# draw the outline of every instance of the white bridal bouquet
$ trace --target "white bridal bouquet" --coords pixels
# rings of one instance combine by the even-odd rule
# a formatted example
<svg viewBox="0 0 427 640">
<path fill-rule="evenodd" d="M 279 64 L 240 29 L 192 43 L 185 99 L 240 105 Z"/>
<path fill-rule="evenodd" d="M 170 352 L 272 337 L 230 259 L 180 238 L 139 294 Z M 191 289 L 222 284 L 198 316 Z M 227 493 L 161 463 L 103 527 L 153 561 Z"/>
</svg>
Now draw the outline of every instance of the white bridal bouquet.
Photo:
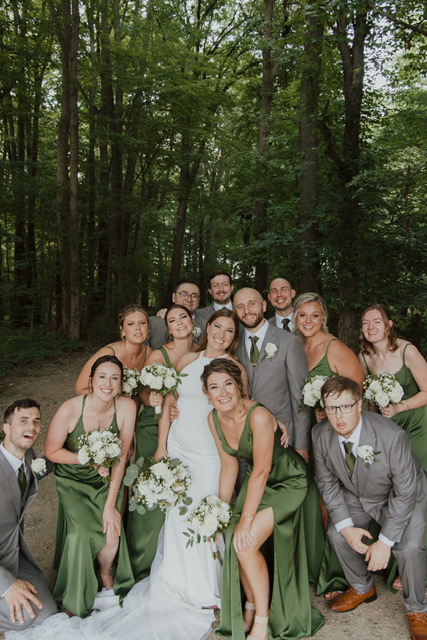
<svg viewBox="0 0 427 640">
<path fill-rule="evenodd" d="M 302 389 L 302 397 L 303 405 L 307 407 L 316 408 L 322 408 L 321 397 L 321 390 L 324 384 L 329 378 L 328 376 L 319 375 L 315 375 L 307 378 Z"/>
<path fill-rule="evenodd" d="M 370 402 L 375 404 L 381 408 L 387 407 L 390 403 L 399 403 L 404 394 L 403 389 L 396 379 L 394 374 L 386 373 L 380 373 L 378 374 L 372 374 L 368 375 L 363 384 L 364 390 L 364 398 Z"/>
<path fill-rule="evenodd" d="M 96 468 L 100 466 L 111 468 L 115 462 L 119 460 L 122 454 L 121 447 L 121 442 L 120 438 L 107 429 L 99 428 L 89 433 L 86 433 L 78 437 L 77 443 L 79 448 L 77 454 L 79 461 L 82 465 L 88 465 L 89 467 Z M 110 476 L 103 477 L 103 481 L 108 483 L 110 480 Z"/>
<path fill-rule="evenodd" d="M 209 495 L 201 500 L 197 507 L 192 510 L 187 518 L 188 532 L 182 532 L 189 538 L 186 547 L 191 546 L 202 541 L 206 542 L 210 538 L 214 540 L 217 534 L 222 533 L 227 527 L 230 521 L 232 513 L 230 505 L 223 501 L 218 497 L 214 495 Z M 215 550 L 213 550 L 213 557 L 220 560 L 220 554 L 215 545 Z"/>
<path fill-rule="evenodd" d="M 152 510 L 158 507 L 163 511 L 180 503 L 180 515 L 184 515 L 192 502 L 192 498 L 186 495 L 191 484 L 191 476 L 178 458 L 174 459 L 167 456 L 158 462 L 150 456 L 146 461 L 143 457 L 128 467 L 124 480 L 124 485 L 132 487 L 132 494 L 129 500 L 129 510 L 144 514 L 147 510 Z"/>
<path fill-rule="evenodd" d="M 156 362 L 142 369 L 139 380 L 142 386 L 143 387 L 156 392 L 164 396 L 171 392 L 175 391 L 183 376 L 188 374 L 181 374 L 171 365 L 156 363 Z M 155 406 L 155 414 L 160 418 L 162 410 L 160 406 Z"/>
<path fill-rule="evenodd" d="M 123 383 L 122 388 L 124 393 L 130 396 L 136 396 L 140 390 L 142 386 L 140 380 L 140 373 L 138 369 L 131 369 L 125 366 L 123 372 Z"/>
</svg>

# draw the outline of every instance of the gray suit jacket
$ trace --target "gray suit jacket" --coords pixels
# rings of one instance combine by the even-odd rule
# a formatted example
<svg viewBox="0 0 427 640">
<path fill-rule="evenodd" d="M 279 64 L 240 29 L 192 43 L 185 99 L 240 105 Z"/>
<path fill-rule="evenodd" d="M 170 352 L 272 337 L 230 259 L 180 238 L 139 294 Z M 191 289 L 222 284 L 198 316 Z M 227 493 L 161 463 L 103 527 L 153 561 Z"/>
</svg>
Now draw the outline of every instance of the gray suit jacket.
<svg viewBox="0 0 427 640">
<path fill-rule="evenodd" d="M 1 515 L 0 538 L 0 595 L 6 592 L 17 579 L 20 553 L 24 555 L 30 563 L 34 565 L 36 571 L 40 574 L 40 570 L 23 536 L 23 520 L 26 512 L 38 493 L 38 479 L 31 469 L 31 462 L 35 457 L 33 450 L 27 451 L 25 459 L 32 475 L 32 481 L 27 492 L 24 505 L 22 505 L 21 493 L 16 475 L 0 450 L 0 511 Z"/>
<path fill-rule="evenodd" d="M 284 423 L 288 431 L 290 445 L 299 449 L 311 449 L 310 439 L 311 425 L 310 413 L 306 410 L 299 410 L 302 403 L 301 392 L 305 379 L 308 375 L 307 362 L 302 343 L 294 334 L 278 328 L 269 323 L 266 334 L 260 349 L 259 361 L 254 368 L 250 363 L 245 343 L 245 333 L 243 329 L 237 351 L 237 355 L 248 373 L 249 391 L 251 398 L 261 403 L 271 411 L 276 418 Z M 268 342 L 277 346 L 278 350 L 271 359 L 265 358 L 265 347 Z"/>
<path fill-rule="evenodd" d="M 391 540 L 399 543 L 415 508 L 426 508 L 427 500 L 427 479 L 419 461 L 412 452 L 407 434 L 398 426 L 390 420 L 372 412 L 363 411 L 361 434 L 359 446 L 370 445 L 377 454 L 376 460 L 366 467 L 364 460 L 357 455 L 355 467 L 350 476 L 338 437 L 326 419 L 314 427 L 312 433 L 316 482 L 334 525 L 351 516 L 349 507 L 352 503 L 361 505 L 364 511 L 380 524 L 382 534 Z"/>
<path fill-rule="evenodd" d="M 149 343 L 152 349 L 157 349 L 168 342 L 169 338 L 165 320 L 156 316 L 149 316 L 150 334 Z M 201 312 L 201 310 L 197 310 L 194 319 L 195 326 L 200 328 L 202 332 L 204 331 L 207 321 Z M 193 341 L 197 344 L 199 344 L 201 336 Z"/>
</svg>

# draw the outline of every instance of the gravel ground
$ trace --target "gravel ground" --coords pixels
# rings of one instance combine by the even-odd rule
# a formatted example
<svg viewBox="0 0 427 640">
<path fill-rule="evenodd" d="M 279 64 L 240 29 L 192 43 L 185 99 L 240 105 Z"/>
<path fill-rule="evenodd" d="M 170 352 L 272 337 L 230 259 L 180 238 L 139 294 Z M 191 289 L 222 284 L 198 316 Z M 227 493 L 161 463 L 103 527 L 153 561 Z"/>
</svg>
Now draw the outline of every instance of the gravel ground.
<svg viewBox="0 0 427 640">
<path fill-rule="evenodd" d="M 375 602 L 362 605 L 354 611 L 342 614 L 330 612 L 323 597 L 312 597 L 313 605 L 325 615 L 325 624 L 316 635 L 311 637 L 315 640 L 401 640 L 410 638 L 403 605 L 399 595 L 386 591 L 383 578 L 377 575 L 375 579 L 379 597 Z M 0 381 L 1 411 L 14 400 L 26 396 L 33 397 L 41 403 L 43 424 L 42 435 L 36 446 L 37 453 L 42 453 L 44 437 L 50 420 L 61 403 L 74 395 L 74 386 L 78 373 L 88 357 L 87 352 L 66 356 L 66 362 L 58 361 L 48 363 L 38 368 L 33 367 L 21 375 L 15 374 Z M 52 566 L 54 547 L 56 512 L 56 499 L 55 482 L 53 477 L 47 477 L 42 483 L 39 495 L 29 512 L 26 521 L 26 537 L 50 585 L 54 582 L 54 572 Z M 212 633 L 208 639 L 220 638 Z M 163 640 L 174 640 L 172 634 Z M 145 640 L 142 633 L 141 638 Z"/>
</svg>

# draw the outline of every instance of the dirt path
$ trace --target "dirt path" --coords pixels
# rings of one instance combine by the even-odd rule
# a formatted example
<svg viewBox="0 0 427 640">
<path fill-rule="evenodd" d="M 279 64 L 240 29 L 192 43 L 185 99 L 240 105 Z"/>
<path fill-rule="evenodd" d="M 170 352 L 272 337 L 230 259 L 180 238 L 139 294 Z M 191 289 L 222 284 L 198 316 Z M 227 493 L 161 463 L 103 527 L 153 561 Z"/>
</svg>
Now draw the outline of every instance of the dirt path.
<svg viewBox="0 0 427 640">
<path fill-rule="evenodd" d="M 323 598 L 313 597 L 313 603 L 325 616 L 325 625 L 312 639 L 317 640 L 401 640 L 409 638 L 409 634 L 403 605 L 399 596 L 386 592 L 382 577 L 377 577 L 376 581 L 379 597 L 374 603 L 363 605 L 353 612 L 342 614 L 334 614 L 329 611 Z M 16 399 L 28 396 L 33 397 L 41 403 L 43 424 L 42 435 L 36 446 L 37 453 L 42 453 L 44 438 L 50 420 L 61 403 L 74 395 L 74 385 L 78 374 L 89 354 L 79 353 L 66 356 L 66 362 L 52 362 L 11 377 L 2 379 L 0 383 L 1 412 Z M 54 478 L 50 476 L 43 480 L 38 498 L 30 510 L 25 523 L 26 537 L 51 586 L 54 579 L 52 564 L 54 549 L 56 510 L 57 503 Z M 209 639 L 220 638 L 212 635 Z M 166 640 L 174 640 L 172 636 Z"/>
</svg>

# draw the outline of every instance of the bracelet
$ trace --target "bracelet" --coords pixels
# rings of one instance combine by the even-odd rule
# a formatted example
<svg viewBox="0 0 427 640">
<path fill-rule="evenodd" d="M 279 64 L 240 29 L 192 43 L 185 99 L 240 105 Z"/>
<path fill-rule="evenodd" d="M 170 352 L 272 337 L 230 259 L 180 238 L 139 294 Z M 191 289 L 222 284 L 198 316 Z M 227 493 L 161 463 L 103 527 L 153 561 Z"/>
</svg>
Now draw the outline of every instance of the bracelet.
<svg viewBox="0 0 427 640">
<path fill-rule="evenodd" d="M 256 514 L 252 514 L 246 511 L 242 511 L 242 517 L 247 517 L 251 519 L 254 519 L 255 515 Z"/>
</svg>

